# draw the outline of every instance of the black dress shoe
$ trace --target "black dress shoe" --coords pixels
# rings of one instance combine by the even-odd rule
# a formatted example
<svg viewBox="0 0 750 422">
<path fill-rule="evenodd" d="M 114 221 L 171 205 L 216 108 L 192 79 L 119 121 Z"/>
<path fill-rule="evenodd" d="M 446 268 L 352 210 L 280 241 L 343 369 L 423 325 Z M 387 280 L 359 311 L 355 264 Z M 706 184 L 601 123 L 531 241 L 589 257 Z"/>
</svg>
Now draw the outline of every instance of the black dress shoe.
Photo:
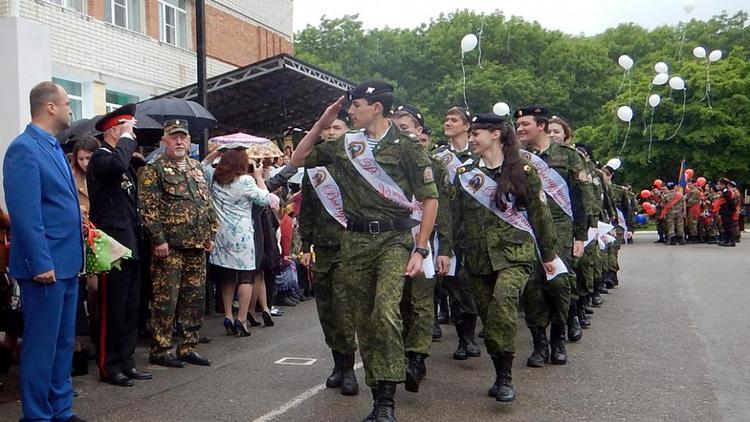
<svg viewBox="0 0 750 422">
<path fill-rule="evenodd" d="M 87 421 L 79 417 L 74 415 L 75 416 L 73 416 L 65 421 L 66 422 L 87 422 Z"/>
<path fill-rule="evenodd" d="M 181 361 L 195 365 L 202 366 L 211 366 L 211 361 L 194 351 L 178 357 Z"/>
<path fill-rule="evenodd" d="M 174 368 L 182 368 L 186 366 L 185 362 L 182 361 L 170 354 L 166 354 L 158 357 L 150 357 L 149 361 L 151 364 Z"/>
<path fill-rule="evenodd" d="M 127 387 L 132 387 L 135 383 L 129 378 L 122 373 L 118 373 L 112 375 L 108 377 L 102 377 L 101 380 L 109 383 L 116 386 Z"/>
<path fill-rule="evenodd" d="M 132 380 L 151 380 L 153 377 L 152 373 L 145 371 L 141 371 L 135 368 L 130 369 L 122 371 L 124 375 Z"/>
</svg>

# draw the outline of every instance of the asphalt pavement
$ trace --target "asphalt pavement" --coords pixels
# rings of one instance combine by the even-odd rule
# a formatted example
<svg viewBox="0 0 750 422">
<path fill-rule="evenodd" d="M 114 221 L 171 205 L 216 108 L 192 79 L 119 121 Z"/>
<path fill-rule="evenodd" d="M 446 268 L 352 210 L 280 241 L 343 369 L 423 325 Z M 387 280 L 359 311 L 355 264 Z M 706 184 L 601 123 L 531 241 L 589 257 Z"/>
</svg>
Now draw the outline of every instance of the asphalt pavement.
<svg viewBox="0 0 750 422">
<path fill-rule="evenodd" d="M 626 245 L 621 252 L 620 286 L 605 297 L 605 307 L 596 309 L 592 328 L 585 331 L 582 341 L 568 345 L 569 364 L 535 369 L 524 366 L 531 347 L 530 335 L 520 320 L 517 356 L 512 372 L 519 397 L 511 404 L 501 404 L 485 395 L 494 378 L 493 366 L 483 350 L 483 357 L 461 362 L 450 359 L 457 340 L 452 326 L 444 326 L 444 339 L 433 344 L 432 356 L 428 360 L 428 376 L 418 394 L 408 393 L 400 386 L 397 396 L 397 416 L 400 421 L 750 421 L 750 361 L 746 358 L 750 343 L 746 330 L 750 295 L 748 251 L 750 240 L 731 249 L 708 245 L 665 246 L 653 243 L 655 235 L 639 234 L 634 245 Z M 371 398 L 361 368 L 357 370 L 362 389 L 357 397 L 345 397 L 323 385 L 333 363 L 323 340 L 313 300 L 286 309 L 273 328 L 254 328 L 250 338 L 226 337 L 219 316 L 209 317 L 202 333 L 214 338 L 210 344 L 200 346 L 199 351 L 213 360 L 213 366 L 169 369 L 148 365 L 146 345 L 138 349 L 137 360 L 141 367 L 155 372 L 153 381 L 139 381 L 133 389 L 100 384 L 93 363 L 90 375 L 73 379 L 81 394 L 75 401 L 76 413 L 92 421 L 360 421 L 371 410 Z M 17 420 L 21 407 L 11 392 L 15 384 L 12 376 L 0 378 L 7 383 L 0 409 L 0 421 Z"/>
</svg>

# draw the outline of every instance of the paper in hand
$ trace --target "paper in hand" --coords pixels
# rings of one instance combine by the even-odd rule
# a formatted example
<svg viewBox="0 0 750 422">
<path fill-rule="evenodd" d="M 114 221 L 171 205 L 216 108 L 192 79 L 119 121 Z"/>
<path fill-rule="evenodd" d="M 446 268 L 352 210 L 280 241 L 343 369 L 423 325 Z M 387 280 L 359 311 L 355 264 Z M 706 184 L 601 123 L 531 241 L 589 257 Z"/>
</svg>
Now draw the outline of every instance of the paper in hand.
<svg viewBox="0 0 750 422">
<path fill-rule="evenodd" d="M 554 273 L 550 274 L 545 272 L 547 279 L 547 281 L 551 281 L 555 278 L 560 275 L 568 272 L 568 270 L 565 264 L 559 256 L 553 261 L 555 264 L 555 269 Z"/>
</svg>

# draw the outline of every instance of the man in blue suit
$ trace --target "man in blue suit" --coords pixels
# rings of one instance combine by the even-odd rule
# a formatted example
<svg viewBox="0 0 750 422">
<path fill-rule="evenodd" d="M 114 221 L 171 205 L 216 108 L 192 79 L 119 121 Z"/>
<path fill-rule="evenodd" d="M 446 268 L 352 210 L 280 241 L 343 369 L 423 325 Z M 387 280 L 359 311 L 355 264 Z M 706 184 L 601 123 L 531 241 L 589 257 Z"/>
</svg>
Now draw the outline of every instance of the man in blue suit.
<svg viewBox="0 0 750 422">
<path fill-rule="evenodd" d="M 55 136 L 60 131 L 69 127 L 70 112 L 68 95 L 63 88 L 51 82 L 42 82 L 31 90 L 30 99 L 32 121 L 23 133 L 11 143 L 4 158 L 3 169 L 5 198 L 11 220 L 13 243 L 10 255 L 9 274 L 18 280 L 21 288 L 24 329 L 20 368 L 23 421 L 83 421 L 72 413 L 73 390 L 71 378 L 71 367 L 75 336 L 75 323 L 79 273 L 83 270 L 84 256 L 81 215 L 73 175 Z"/>
</svg>

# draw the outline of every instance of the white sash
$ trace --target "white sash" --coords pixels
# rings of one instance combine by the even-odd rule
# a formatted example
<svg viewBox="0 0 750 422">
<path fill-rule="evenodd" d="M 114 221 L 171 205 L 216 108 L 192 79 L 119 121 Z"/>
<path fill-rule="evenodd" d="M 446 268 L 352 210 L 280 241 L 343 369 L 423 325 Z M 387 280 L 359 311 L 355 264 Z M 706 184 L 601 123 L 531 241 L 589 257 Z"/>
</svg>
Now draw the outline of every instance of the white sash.
<svg viewBox="0 0 750 422">
<path fill-rule="evenodd" d="M 318 167 L 307 169 L 307 173 L 312 186 L 320 201 L 328 213 L 345 228 L 347 225 L 347 219 L 343 207 L 343 203 L 341 191 L 338 185 L 325 167 Z"/>
<path fill-rule="evenodd" d="M 434 156 L 441 160 L 447 166 L 450 178 L 451 185 L 455 180 L 456 173 L 458 168 L 462 166 L 463 164 L 453 152 L 446 148 L 444 151 L 440 152 L 434 154 Z"/>
<path fill-rule="evenodd" d="M 558 172 L 548 166 L 546 162 L 539 157 L 527 151 L 522 151 L 522 156 L 528 160 L 533 164 L 537 171 L 541 180 L 543 189 L 560 207 L 568 216 L 573 217 L 571 201 L 569 189 L 565 180 Z"/>
<path fill-rule="evenodd" d="M 363 132 L 345 134 L 345 150 L 350 161 L 360 175 L 385 199 L 397 206 L 411 211 L 410 218 L 421 223 L 423 207 L 421 203 L 414 198 L 409 202 L 402 189 L 386 172 L 376 160 Z M 423 261 L 423 268 L 426 278 L 433 278 L 435 274 L 432 251 L 428 241 L 429 254 Z M 418 225 L 412 228 L 412 232 L 416 249 L 416 239 L 420 226 Z"/>
<path fill-rule="evenodd" d="M 628 232 L 628 229 L 626 221 L 624 215 L 620 209 L 616 209 L 618 217 L 618 225 L 623 228 L 626 233 Z"/>
</svg>

